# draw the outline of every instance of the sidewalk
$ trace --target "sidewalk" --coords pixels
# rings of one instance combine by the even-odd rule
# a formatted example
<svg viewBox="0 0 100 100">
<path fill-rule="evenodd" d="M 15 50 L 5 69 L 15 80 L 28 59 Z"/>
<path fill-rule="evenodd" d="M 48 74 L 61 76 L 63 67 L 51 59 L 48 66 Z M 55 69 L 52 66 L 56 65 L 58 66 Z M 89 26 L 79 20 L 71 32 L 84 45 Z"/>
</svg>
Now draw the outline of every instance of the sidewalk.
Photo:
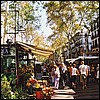
<svg viewBox="0 0 100 100">
<path fill-rule="evenodd" d="M 74 99 L 91 99 L 89 100 L 94 99 L 95 100 L 99 99 L 99 83 L 95 82 L 90 82 L 87 84 L 87 88 L 86 89 L 82 89 L 82 86 L 81 85 L 77 85 L 79 86 L 75 89 L 74 90 L 78 93 L 75 94 Z"/>
<path fill-rule="evenodd" d="M 51 99 L 74 99 L 73 95 L 76 93 L 74 90 L 69 88 L 69 86 L 67 86 L 63 89 L 53 90 L 55 91 L 55 95 L 52 96 Z"/>
</svg>

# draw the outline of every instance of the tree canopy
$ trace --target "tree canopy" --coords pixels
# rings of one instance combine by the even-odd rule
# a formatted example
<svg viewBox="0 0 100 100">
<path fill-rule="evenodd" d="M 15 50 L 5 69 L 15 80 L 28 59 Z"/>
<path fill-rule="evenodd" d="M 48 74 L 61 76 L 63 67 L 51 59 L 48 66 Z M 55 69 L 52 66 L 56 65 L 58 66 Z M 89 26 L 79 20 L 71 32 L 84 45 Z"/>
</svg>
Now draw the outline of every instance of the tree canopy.
<svg viewBox="0 0 100 100">
<path fill-rule="evenodd" d="M 25 40 L 26 40 L 26 42 L 34 43 L 39 46 L 57 49 L 58 48 L 63 46 L 68 42 L 70 41 L 70 37 L 71 38 L 79 31 L 84 27 L 87 28 L 88 31 L 90 31 L 90 27 L 92 23 L 92 20 L 95 20 L 99 15 L 99 1 L 7 1 L 3 2 L 2 0 L 1 5 L 1 13 L 4 19 L 3 28 L 4 26 L 4 35 L 3 39 L 5 42 L 5 36 L 9 30 L 15 30 L 15 25 L 17 30 L 22 29 L 26 30 L 24 31 L 26 32 L 20 32 L 20 33 L 22 37 L 22 41 Z M 42 16 L 37 11 L 39 10 L 39 6 L 43 7 L 46 11 L 47 15 L 47 20 L 48 20 L 47 24 L 49 24 L 50 28 L 53 30 L 53 34 L 48 37 L 48 39 L 51 43 L 52 44 L 51 47 L 45 42 L 45 38 L 43 35 L 39 35 L 36 30 L 39 30 L 39 27 L 41 27 L 39 19 Z M 15 16 L 15 9 L 16 11 L 16 19 Z M 15 22 L 16 20 L 16 24 Z"/>
<path fill-rule="evenodd" d="M 97 18 L 99 10 L 99 2 L 97 1 L 50 1 L 46 3 L 45 3 L 44 7 L 46 10 L 48 17 L 48 24 L 50 24 L 51 28 L 53 31 L 53 35 L 49 36 L 49 38 L 52 42 L 52 46 L 55 48 L 61 45 L 63 45 L 63 43 L 65 43 L 70 40 L 70 38 L 80 30 L 81 30 L 83 26 L 84 27 L 88 29 L 89 31 L 90 29 L 91 21 Z"/>
</svg>

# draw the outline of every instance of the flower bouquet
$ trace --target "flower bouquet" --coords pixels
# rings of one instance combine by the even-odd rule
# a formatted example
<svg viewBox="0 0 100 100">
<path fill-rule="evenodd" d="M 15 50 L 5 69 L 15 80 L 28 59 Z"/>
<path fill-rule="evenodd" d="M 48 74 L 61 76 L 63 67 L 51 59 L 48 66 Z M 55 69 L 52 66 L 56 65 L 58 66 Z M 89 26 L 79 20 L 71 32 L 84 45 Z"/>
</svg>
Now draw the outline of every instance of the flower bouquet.
<svg viewBox="0 0 100 100">
<path fill-rule="evenodd" d="M 53 93 L 55 93 L 53 89 L 49 87 L 46 87 L 42 89 L 42 90 L 44 97 L 44 98 L 49 99 L 51 99 L 51 96 L 55 94 Z"/>
<path fill-rule="evenodd" d="M 29 78 L 29 80 L 27 82 L 26 86 L 29 87 L 31 85 L 33 85 L 38 82 L 37 80 L 33 78 Z"/>
<path fill-rule="evenodd" d="M 30 77 L 26 84 L 27 89 L 28 87 L 28 92 L 29 94 L 33 94 L 33 93 L 35 89 L 33 88 L 36 88 L 36 84 L 39 82 L 37 80 L 31 77 L 31 79 Z"/>
<path fill-rule="evenodd" d="M 26 86 L 30 88 L 28 89 L 31 90 L 32 95 L 34 90 L 35 91 L 35 95 L 36 99 L 42 99 L 43 97 L 42 90 L 41 86 L 36 79 L 32 78 L 30 78 L 27 82 Z M 30 91 L 29 90 L 29 92 L 30 92 Z"/>
</svg>

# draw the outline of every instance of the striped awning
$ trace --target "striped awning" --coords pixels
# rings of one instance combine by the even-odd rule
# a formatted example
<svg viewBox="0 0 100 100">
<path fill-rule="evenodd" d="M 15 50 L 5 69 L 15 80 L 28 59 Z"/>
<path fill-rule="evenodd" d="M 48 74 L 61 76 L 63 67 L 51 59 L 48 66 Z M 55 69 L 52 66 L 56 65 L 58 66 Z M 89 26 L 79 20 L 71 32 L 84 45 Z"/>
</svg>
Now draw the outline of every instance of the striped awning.
<svg viewBox="0 0 100 100">
<path fill-rule="evenodd" d="M 20 42 L 17 42 L 18 45 L 23 49 L 28 52 L 32 52 L 31 53 L 43 56 L 48 57 L 53 54 L 53 52 L 55 51 L 46 49 L 38 47 L 37 47 L 33 45 L 28 44 Z"/>
</svg>

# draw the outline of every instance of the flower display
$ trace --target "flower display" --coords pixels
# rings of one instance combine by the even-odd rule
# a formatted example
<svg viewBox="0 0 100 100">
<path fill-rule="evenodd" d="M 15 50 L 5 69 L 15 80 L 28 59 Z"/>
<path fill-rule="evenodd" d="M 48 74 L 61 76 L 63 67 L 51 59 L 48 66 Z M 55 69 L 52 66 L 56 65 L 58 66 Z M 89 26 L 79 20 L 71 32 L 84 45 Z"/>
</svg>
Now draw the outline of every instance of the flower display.
<svg viewBox="0 0 100 100">
<path fill-rule="evenodd" d="M 27 82 L 26 86 L 29 87 L 30 85 L 34 85 L 36 83 L 37 85 L 38 81 L 36 79 L 32 78 L 30 78 Z"/>
<path fill-rule="evenodd" d="M 38 83 L 36 83 L 36 88 L 41 88 L 40 84 Z"/>
<path fill-rule="evenodd" d="M 52 95 L 54 95 L 55 92 L 54 91 L 51 87 L 46 87 L 46 84 L 39 84 L 39 83 L 36 79 L 32 78 L 30 78 L 27 82 L 26 86 L 27 86 L 29 90 L 29 94 L 30 92 L 33 93 L 32 90 L 33 92 L 32 88 L 33 89 L 35 90 L 36 98 L 39 99 L 37 98 L 41 99 L 39 98 L 43 99 L 42 98 L 46 99 L 50 99 Z"/>
<path fill-rule="evenodd" d="M 51 96 L 55 94 L 53 93 L 55 93 L 53 89 L 49 87 L 46 87 L 42 89 L 43 95 L 46 96 Z"/>
</svg>

